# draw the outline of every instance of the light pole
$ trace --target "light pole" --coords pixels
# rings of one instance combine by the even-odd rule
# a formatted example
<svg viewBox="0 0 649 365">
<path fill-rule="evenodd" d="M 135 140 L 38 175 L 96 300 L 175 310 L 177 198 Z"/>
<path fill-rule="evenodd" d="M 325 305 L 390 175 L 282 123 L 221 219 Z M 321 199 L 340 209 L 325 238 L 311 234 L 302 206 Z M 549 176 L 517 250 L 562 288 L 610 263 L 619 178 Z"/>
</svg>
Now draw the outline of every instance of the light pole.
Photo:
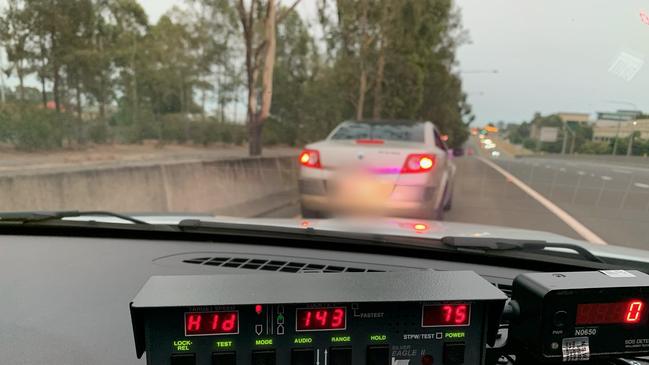
<svg viewBox="0 0 649 365">
<path fill-rule="evenodd" d="M 576 132 L 571 129 L 571 128 L 567 126 L 567 122 L 564 122 L 563 125 L 564 133 L 562 146 L 562 150 L 561 154 L 565 154 L 567 145 L 567 133 L 565 132 L 569 132 L 571 136 L 571 141 L 570 154 L 573 154 L 574 152 L 575 145 L 576 141 Z"/>
<path fill-rule="evenodd" d="M 634 141 L 635 133 L 635 128 L 632 128 L 632 132 L 631 132 L 627 149 L 627 156 L 631 156 L 632 150 L 632 146 Z M 637 126 L 637 121 L 634 120 L 632 123 L 633 127 Z"/>
<path fill-rule="evenodd" d="M 620 129 L 622 121 L 618 121 L 618 124 L 616 132 L 612 155 L 616 155 L 618 145 L 618 141 Z M 634 103 L 626 101 L 616 100 L 606 100 L 606 102 L 610 103 L 627 105 L 633 107 L 635 111 L 639 109 L 637 107 Z"/>
<path fill-rule="evenodd" d="M 622 121 L 618 121 L 616 132 L 613 149 L 612 154 L 613 155 L 615 156 L 617 151 L 619 134 Z"/>
</svg>

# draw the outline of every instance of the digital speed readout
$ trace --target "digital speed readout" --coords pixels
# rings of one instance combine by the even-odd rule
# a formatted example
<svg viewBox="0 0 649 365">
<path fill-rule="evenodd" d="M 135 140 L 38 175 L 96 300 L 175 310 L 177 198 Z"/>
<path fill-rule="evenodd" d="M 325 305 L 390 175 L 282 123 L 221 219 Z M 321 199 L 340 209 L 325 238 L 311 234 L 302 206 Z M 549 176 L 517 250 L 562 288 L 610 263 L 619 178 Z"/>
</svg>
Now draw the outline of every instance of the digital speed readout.
<svg viewBox="0 0 649 365">
<path fill-rule="evenodd" d="M 645 302 L 638 300 L 630 300 L 626 301 L 609 303 L 600 303 L 578 304 L 575 323 L 577 325 L 622 324 L 635 324 L 644 323 L 646 318 L 645 311 Z"/>
<path fill-rule="evenodd" d="M 193 312 L 185 313 L 185 332 L 187 336 L 211 335 L 236 334 L 239 332 L 239 316 L 237 311 L 217 311 L 213 312 Z"/>
<path fill-rule="evenodd" d="M 302 308 L 296 309 L 296 331 L 300 332 L 303 331 L 341 330 L 346 329 L 346 309 L 343 307 L 325 307 L 321 308 Z"/>
<path fill-rule="evenodd" d="M 470 324 L 470 304 L 443 304 L 441 305 L 424 305 L 422 312 L 422 327 L 454 326 L 465 326 Z"/>
</svg>

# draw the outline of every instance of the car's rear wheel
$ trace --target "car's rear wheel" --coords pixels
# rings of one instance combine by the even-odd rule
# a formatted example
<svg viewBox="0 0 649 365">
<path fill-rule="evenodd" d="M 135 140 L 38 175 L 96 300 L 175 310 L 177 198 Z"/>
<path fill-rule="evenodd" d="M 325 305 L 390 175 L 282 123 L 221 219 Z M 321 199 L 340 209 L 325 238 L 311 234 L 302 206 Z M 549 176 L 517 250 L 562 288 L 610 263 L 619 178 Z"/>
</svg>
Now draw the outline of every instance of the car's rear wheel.
<svg viewBox="0 0 649 365">
<path fill-rule="evenodd" d="M 432 218 L 433 220 L 442 221 L 444 217 L 444 210 L 442 207 L 435 210 L 434 210 Z"/>
<path fill-rule="evenodd" d="M 445 200 L 446 201 L 443 207 L 444 212 L 445 211 L 449 211 L 452 209 L 453 189 L 454 188 L 450 187 L 447 185 L 446 191 Z"/>
</svg>

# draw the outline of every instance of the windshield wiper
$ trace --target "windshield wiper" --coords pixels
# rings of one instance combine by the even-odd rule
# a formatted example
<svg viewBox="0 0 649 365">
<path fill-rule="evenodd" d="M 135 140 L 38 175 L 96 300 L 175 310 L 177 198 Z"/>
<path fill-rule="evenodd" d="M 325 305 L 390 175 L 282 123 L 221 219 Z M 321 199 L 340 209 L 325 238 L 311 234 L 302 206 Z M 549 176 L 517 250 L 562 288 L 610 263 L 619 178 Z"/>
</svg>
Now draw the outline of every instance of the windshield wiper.
<svg viewBox="0 0 649 365">
<path fill-rule="evenodd" d="M 587 262 L 589 267 L 594 264 L 596 268 L 601 268 L 601 264 L 610 265 L 582 247 L 572 244 L 549 243 L 541 241 L 488 238 L 456 237 L 445 237 L 440 240 L 431 238 L 351 232 L 347 231 L 342 232 L 316 229 L 312 227 L 303 228 L 259 225 L 242 223 L 208 222 L 197 220 L 183 220 L 176 226 L 185 233 L 199 233 L 206 234 L 297 239 L 301 241 L 301 248 L 306 241 L 321 243 L 317 248 L 323 248 L 322 244 L 334 244 L 336 249 L 340 248 L 337 244 L 344 244 L 348 246 L 355 244 L 362 246 L 368 244 L 376 248 L 381 247 L 391 249 L 409 249 L 440 253 L 458 251 L 475 254 L 477 250 L 488 256 L 503 257 L 499 253 L 512 252 L 507 258 L 519 260 L 523 258 L 528 260 L 558 263 L 558 261 L 566 259 L 572 261 L 571 265 L 578 261 L 580 266 Z M 546 248 L 568 249 L 579 253 L 579 258 L 551 256 L 549 252 L 541 252 Z"/>
<path fill-rule="evenodd" d="M 457 249 L 466 249 L 488 251 L 513 251 L 515 250 L 527 252 L 536 252 L 548 249 L 565 249 L 573 251 L 588 261 L 600 263 L 605 263 L 604 261 L 586 249 L 578 245 L 561 243 L 549 243 L 545 241 L 537 240 L 524 240 L 508 239 L 488 237 L 459 237 L 449 236 L 441 238 L 441 242 L 445 245 Z"/>
<path fill-rule="evenodd" d="M 136 224 L 147 225 L 150 223 L 129 216 L 107 211 L 65 211 L 43 212 L 34 211 L 36 212 L 6 212 L 0 213 L 0 224 L 5 223 L 21 223 L 25 224 L 34 223 L 39 223 L 51 221 L 60 221 L 66 218 L 71 218 L 86 217 L 99 216 L 116 218 Z"/>
</svg>

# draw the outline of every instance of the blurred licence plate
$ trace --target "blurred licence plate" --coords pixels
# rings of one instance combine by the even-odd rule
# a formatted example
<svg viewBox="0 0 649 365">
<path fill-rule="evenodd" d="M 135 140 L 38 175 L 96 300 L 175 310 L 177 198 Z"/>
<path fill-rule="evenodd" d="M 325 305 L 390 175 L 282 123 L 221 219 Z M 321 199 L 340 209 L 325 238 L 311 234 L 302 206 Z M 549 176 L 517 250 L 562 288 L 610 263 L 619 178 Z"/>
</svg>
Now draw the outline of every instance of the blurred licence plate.
<svg viewBox="0 0 649 365">
<path fill-rule="evenodd" d="M 361 203 L 383 201 L 390 197 L 395 185 L 391 182 L 383 181 L 379 179 L 361 175 L 348 176 L 340 177 L 332 181 L 330 185 L 330 191 L 336 198 L 341 199 L 346 203 Z"/>
</svg>

